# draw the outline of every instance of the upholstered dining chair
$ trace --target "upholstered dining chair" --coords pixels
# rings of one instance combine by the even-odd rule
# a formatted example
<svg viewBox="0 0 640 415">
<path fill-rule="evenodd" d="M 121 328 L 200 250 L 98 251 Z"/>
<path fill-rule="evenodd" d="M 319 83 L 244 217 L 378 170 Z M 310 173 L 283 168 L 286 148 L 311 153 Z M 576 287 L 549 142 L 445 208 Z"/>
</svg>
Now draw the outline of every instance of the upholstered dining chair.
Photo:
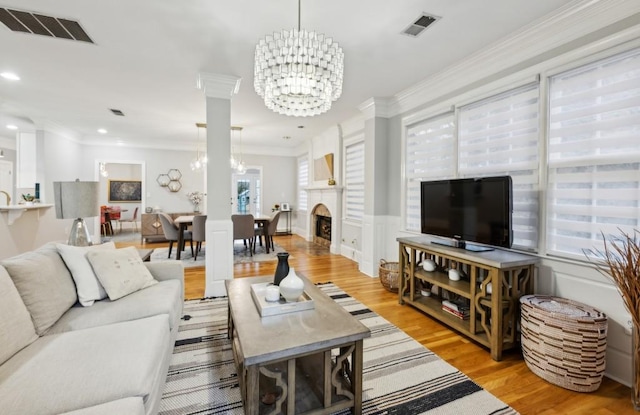
<svg viewBox="0 0 640 415">
<path fill-rule="evenodd" d="M 197 215 L 193 217 L 192 230 L 192 241 L 196 242 L 194 258 L 196 262 L 198 253 L 201 251 L 202 244 L 206 239 L 206 215 Z"/>
<path fill-rule="evenodd" d="M 249 214 L 233 214 L 232 217 L 233 227 L 234 241 L 238 239 L 243 239 L 244 241 L 245 249 L 247 246 L 247 240 L 249 243 L 248 249 L 249 248 L 251 257 L 253 253 L 255 241 L 254 232 L 254 219 L 253 215 Z"/>
<path fill-rule="evenodd" d="M 265 238 L 265 245 L 271 249 L 274 249 L 274 245 L 273 238 L 277 231 L 277 226 L 281 212 L 277 210 L 271 217 L 267 225 L 263 225 L 267 227 L 267 234 Z M 262 246 L 262 241 L 261 237 L 265 234 L 262 228 L 256 228 L 254 230 L 256 238 L 259 240 L 260 246 Z M 254 244 L 254 250 L 255 248 L 255 242 Z"/>
<path fill-rule="evenodd" d="M 138 232 L 137 221 L 137 217 L 139 209 L 139 207 L 136 207 L 133 214 L 131 218 L 121 218 L 118 220 L 119 232 L 120 234 L 122 231 L 122 223 L 133 223 L 135 231 L 136 232 Z"/>
<path fill-rule="evenodd" d="M 173 246 L 173 243 L 178 241 L 179 237 L 179 227 L 175 224 L 173 220 L 168 214 L 162 212 L 158 214 L 158 216 L 162 225 L 163 231 L 165 238 L 170 242 L 169 249 L 168 258 L 170 258 Z M 184 241 L 189 241 L 191 249 L 192 256 L 194 256 L 194 252 L 193 245 L 192 235 L 191 231 L 184 230 Z M 178 246 L 177 249 L 181 251 L 183 247 Z"/>
</svg>

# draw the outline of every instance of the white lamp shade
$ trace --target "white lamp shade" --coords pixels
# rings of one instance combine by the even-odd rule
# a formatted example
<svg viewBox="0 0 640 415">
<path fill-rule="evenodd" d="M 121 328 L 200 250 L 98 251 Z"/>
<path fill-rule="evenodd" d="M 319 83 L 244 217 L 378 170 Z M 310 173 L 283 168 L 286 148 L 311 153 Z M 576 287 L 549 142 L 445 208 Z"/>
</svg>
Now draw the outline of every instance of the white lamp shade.
<svg viewBox="0 0 640 415">
<path fill-rule="evenodd" d="M 54 191 L 56 215 L 57 219 L 73 219 L 99 216 L 99 182 L 86 182 L 74 181 L 72 182 L 54 182 Z"/>
</svg>

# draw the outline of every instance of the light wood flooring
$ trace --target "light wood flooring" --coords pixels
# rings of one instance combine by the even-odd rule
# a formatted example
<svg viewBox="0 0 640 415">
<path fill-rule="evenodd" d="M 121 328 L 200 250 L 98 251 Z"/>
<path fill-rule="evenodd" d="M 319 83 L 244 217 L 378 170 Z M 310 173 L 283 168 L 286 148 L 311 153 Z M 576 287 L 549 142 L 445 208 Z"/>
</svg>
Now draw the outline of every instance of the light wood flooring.
<svg viewBox="0 0 640 415">
<path fill-rule="evenodd" d="M 289 265 L 314 282 L 333 282 L 346 292 L 395 325 L 464 373 L 481 386 L 523 414 L 606 414 L 615 415 L 635 413 L 631 405 L 629 388 L 607 378 L 595 393 L 577 393 L 552 385 L 532 373 L 525 364 L 519 351 L 506 351 L 501 362 L 492 361 L 488 350 L 407 305 L 399 306 L 397 295 L 385 290 L 377 278 L 371 278 L 359 272 L 356 262 L 342 256 L 330 254 L 327 249 L 318 247 L 297 236 L 275 236 L 275 242 L 290 253 Z M 202 298 L 204 294 L 204 268 L 187 268 L 185 272 L 186 299 Z M 262 263 L 238 264 L 234 266 L 235 278 L 274 274 L 276 262 Z M 131 243 L 118 243 L 118 247 L 129 246 L 151 248 L 167 246 L 161 243 L 147 243 L 142 245 Z"/>
</svg>

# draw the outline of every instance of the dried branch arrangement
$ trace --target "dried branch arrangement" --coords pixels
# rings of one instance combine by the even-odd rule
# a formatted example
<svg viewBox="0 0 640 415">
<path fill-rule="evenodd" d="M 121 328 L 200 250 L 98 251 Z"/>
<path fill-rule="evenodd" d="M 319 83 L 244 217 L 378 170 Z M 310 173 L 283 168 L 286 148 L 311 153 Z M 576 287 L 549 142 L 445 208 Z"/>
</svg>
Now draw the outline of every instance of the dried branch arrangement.
<svg viewBox="0 0 640 415">
<path fill-rule="evenodd" d="M 588 251 L 596 257 L 604 262 L 597 262 L 596 267 L 602 274 L 613 280 L 616 284 L 627 309 L 631 315 L 635 325 L 640 327 L 640 240 L 638 236 L 640 232 L 636 230 L 631 235 L 621 231 L 621 236 L 617 237 L 611 237 L 608 239 L 603 233 L 604 247 L 604 251 L 594 250 Z"/>
<path fill-rule="evenodd" d="M 632 236 L 620 230 L 621 236 L 607 238 L 603 232 L 604 250 L 590 250 L 586 252 L 588 258 L 596 257 L 599 261 L 595 263 L 599 272 L 613 280 L 616 284 L 626 307 L 630 314 L 633 322 L 632 372 L 632 402 L 636 410 L 640 409 L 640 304 L 640 241 L 638 237 L 640 231 L 634 230 Z"/>
</svg>

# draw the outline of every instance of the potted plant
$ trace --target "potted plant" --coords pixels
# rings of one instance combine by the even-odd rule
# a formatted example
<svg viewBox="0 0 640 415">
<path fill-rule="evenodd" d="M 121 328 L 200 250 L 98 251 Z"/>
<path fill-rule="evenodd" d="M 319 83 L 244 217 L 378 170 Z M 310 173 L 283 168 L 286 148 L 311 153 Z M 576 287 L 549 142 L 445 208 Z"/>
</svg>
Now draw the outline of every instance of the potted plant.
<svg viewBox="0 0 640 415">
<path fill-rule="evenodd" d="M 26 205 L 33 205 L 35 198 L 35 196 L 28 193 L 29 194 L 22 194 L 22 198 Z"/>
</svg>

